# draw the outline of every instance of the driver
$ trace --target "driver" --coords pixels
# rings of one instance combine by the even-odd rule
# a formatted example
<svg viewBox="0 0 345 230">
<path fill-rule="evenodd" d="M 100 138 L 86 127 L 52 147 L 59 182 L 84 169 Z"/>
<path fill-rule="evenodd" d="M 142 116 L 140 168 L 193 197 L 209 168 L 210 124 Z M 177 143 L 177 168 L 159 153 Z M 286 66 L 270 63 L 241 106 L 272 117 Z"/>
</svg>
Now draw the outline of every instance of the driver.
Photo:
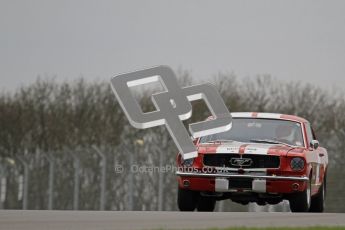
<svg viewBox="0 0 345 230">
<path fill-rule="evenodd" d="M 276 128 L 275 133 L 275 135 L 277 140 L 291 145 L 296 145 L 296 138 L 294 134 L 295 133 L 293 127 L 292 127 L 289 125 L 280 125 Z"/>
</svg>

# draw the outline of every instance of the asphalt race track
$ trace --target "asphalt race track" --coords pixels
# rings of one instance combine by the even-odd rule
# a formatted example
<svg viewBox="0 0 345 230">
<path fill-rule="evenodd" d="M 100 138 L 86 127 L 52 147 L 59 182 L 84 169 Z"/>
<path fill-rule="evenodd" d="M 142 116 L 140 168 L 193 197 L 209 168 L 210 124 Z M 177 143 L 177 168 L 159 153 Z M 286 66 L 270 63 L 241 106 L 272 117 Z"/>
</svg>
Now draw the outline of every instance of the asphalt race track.
<svg viewBox="0 0 345 230">
<path fill-rule="evenodd" d="M 125 211 L 121 212 L 117 211 L 38 211 L 0 210 L 0 229 L 13 230 L 43 230 L 47 229 L 51 230 L 60 229 L 89 230 L 99 229 L 110 230 L 119 229 L 123 230 L 128 229 L 157 229 L 161 228 L 168 229 L 198 229 L 214 227 L 247 226 L 247 227 L 302 226 L 345 226 L 345 214 L 331 213 L 320 214 L 306 213 L 257 213 L 253 212 L 249 213 L 229 212 L 202 213 L 162 212 L 129 212 Z"/>
</svg>

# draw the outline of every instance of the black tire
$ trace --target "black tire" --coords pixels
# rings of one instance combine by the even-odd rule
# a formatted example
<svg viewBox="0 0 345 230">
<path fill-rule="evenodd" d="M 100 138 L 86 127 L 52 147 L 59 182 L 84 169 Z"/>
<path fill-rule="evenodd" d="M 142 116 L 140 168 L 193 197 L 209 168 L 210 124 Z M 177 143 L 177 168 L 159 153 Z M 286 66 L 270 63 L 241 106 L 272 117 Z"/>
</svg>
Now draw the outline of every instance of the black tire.
<svg viewBox="0 0 345 230">
<path fill-rule="evenodd" d="M 197 206 L 198 199 L 199 197 L 199 193 L 191 190 L 186 190 L 179 188 L 178 189 L 178 199 L 177 201 L 179 210 L 182 211 L 194 211 Z"/>
<path fill-rule="evenodd" d="M 198 202 L 197 207 L 197 211 L 200 212 L 213 212 L 215 208 L 216 200 L 212 197 L 208 197 L 200 196 Z"/>
<path fill-rule="evenodd" d="M 313 197 L 312 197 L 311 201 L 311 205 L 309 211 L 312 212 L 323 212 L 325 207 L 325 203 L 326 187 L 326 178 L 325 178 L 323 183 L 319 189 L 319 192 Z"/>
<path fill-rule="evenodd" d="M 291 194 L 289 200 L 291 212 L 308 212 L 311 204 L 311 186 L 310 179 L 307 183 L 307 189 L 306 187 L 305 191 Z"/>
</svg>

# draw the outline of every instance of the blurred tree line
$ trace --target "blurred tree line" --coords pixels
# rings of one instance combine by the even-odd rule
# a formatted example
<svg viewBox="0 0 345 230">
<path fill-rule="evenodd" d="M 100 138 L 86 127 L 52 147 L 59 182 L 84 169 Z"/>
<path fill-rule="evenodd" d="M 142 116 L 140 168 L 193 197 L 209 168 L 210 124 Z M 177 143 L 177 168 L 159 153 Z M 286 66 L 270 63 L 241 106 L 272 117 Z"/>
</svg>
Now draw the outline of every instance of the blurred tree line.
<svg viewBox="0 0 345 230">
<path fill-rule="evenodd" d="M 26 209 L 76 209 L 91 210 L 102 209 L 102 201 L 104 210 L 176 210 L 176 178 L 172 170 L 165 173 L 152 172 L 130 173 L 131 164 L 148 167 L 153 166 L 174 165 L 177 149 L 164 126 L 143 130 L 139 130 L 130 126 L 117 102 L 108 82 L 88 82 L 82 79 L 72 82 L 57 83 L 53 80 L 38 79 L 34 84 L 22 87 L 14 92 L 1 92 L 0 97 L 0 171 L 1 175 L 0 192 L 0 208 L 11 209 L 19 209 L 23 208 L 25 172 L 24 162 L 28 167 Z M 251 111 L 293 114 L 304 117 L 312 123 L 322 146 L 329 150 L 330 163 L 328 173 L 327 212 L 345 212 L 345 182 L 343 178 L 345 174 L 345 159 L 344 155 L 345 145 L 345 100 L 341 92 L 327 91 L 315 86 L 298 82 L 280 82 L 268 76 L 258 76 L 254 78 L 239 79 L 232 74 L 219 74 L 210 80 L 216 85 L 226 104 L 232 112 Z M 148 87 L 134 92 L 144 111 L 153 111 L 154 107 L 149 96 L 154 92 L 153 88 Z M 184 124 L 205 119 L 210 115 L 203 101 L 193 102 L 193 116 Z M 187 72 L 179 71 L 180 86 L 185 86 L 196 83 Z M 243 207 L 229 202 L 222 205 L 222 210 L 231 211 L 246 211 L 248 207 Z M 49 174 L 51 159 L 54 164 L 53 177 Z M 99 198 L 102 190 L 102 179 L 105 187 L 104 198 Z M 103 152 L 106 160 L 105 165 L 97 151 Z M 53 182 L 49 185 L 49 178 L 53 178 Z M 105 167 L 104 176 L 101 167 Z"/>
</svg>

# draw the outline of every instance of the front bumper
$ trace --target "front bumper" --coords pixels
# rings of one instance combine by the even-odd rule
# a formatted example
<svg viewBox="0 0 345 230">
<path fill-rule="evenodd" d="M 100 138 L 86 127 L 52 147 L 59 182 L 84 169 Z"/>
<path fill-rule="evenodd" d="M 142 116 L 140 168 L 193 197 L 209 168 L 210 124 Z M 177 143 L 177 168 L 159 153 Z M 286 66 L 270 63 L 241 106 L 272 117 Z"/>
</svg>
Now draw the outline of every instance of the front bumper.
<svg viewBox="0 0 345 230">
<path fill-rule="evenodd" d="M 222 178 L 238 178 L 257 179 L 277 180 L 300 181 L 309 181 L 309 178 L 305 176 L 300 177 L 290 176 L 283 176 L 269 175 L 265 175 L 245 174 L 229 174 L 209 173 L 201 173 L 189 172 L 185 172 L 177 171 L 176 174 L 177 176 L 190 177 L 195 177 Z"/>
<path fill-rule="evenodd" d="M 220 173 L 209 173 L 187 172 L 177 171 L 176 174 L 180 178 L 178 179 L 180 188 L 183 188 L 197 191 L 214 192 L 246 192 L 269 193 L 277 193 L 281 194 L 286 193 L 290 193 L 298 191 L 303 191 L 306 187 L 307 182 L 310 178 L 303 176 L 283 176 L 271 175 L 249 174 L 242 174 Z M 231 187 L 231 181 L 239 179 L 250 180 L 250 185 L 244 189 Z M 188 187 L 186 187 L 186 182 L 188 182 Z"/>
</svg>

